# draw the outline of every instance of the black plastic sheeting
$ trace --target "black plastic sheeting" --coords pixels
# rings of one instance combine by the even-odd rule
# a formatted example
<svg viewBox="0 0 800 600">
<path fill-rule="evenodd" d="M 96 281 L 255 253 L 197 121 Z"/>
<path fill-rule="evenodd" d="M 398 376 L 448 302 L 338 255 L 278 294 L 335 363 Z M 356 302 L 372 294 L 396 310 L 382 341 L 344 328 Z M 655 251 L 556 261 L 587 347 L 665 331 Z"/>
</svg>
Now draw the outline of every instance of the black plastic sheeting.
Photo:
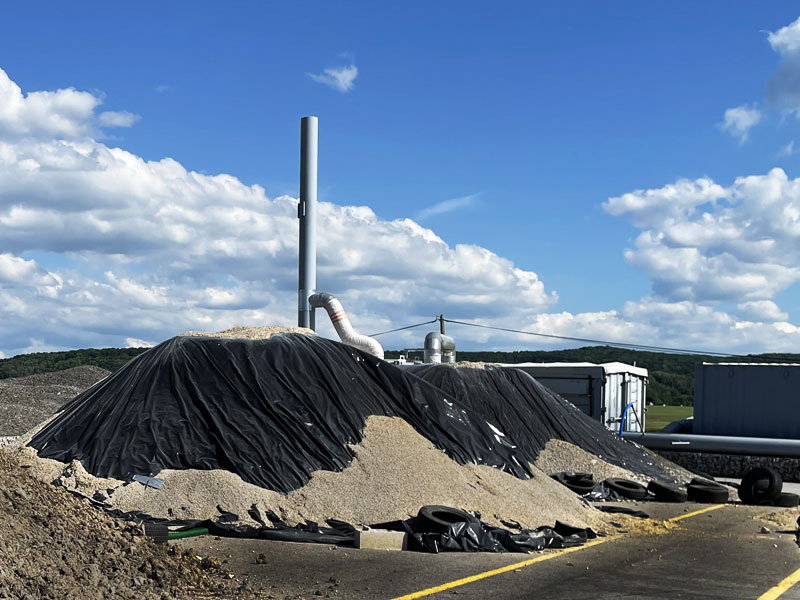
<svg viewBox="0 0 800 600">
<path fill-rule="evenodd" d="M 406 369 L 453 397 L 463 406 L 476 412 L 505 433 L 519 448 L 522 454 L 528 461 L 533 462 L 550 439 L 557 439 L 572 443 L 610 463 L 650 477 L 668 481 L 673 481 L 651 461 L 646 450 L 620 437 L 607 429 L 599 422 L 586 415 L 569 402 L 536 381 L 533 377 L 521 370 L 488 366 L 484 369 L 456 368 L 444 365 L 415 365 Z"/>
<path fill-rule="evenodd" d="M 424 519 L 415 517 L 405 520 L 372 525 L 371 529 L 386 529 L 408 533 L 408 550 L 431 553 L 450 552 L 490 552 L 495 553 L 540 551 L 546 549 L 566 548 L 582 545 L 598 536 L 591 528 L 579 528 L 557 521 L 554 527 L 543 526 L 536 529 L 524 529 L 517 533 L 501 528 L 491 526 L 479 520 L 451 524 L 445 532 L 432 532 Z M 174 520 L 156 519 L 137 511 L 127 512 L 106 508 L 106 512 L 113 517 L 144 524 L 146 533 L 158 541 L 167 541 L 169 531 L 184 531 L 199 528 L 208 529 L 209 534 L 225 537 L 247 538 L 349 546 L 355 545 L 355 528 L 347 522 L 332 519 L 326 521 L 326 527 L 310 520 L 294 526 L 289 526 L 270 510 L 264 516 L 254 504 L 247 513 L 259 523 L 259 527 L 238 523 L 240 517 L 217 506 L 220 516 L 215 520 Z"/>
<path fill-rule="evenodd" d="M 489 525 L 477 519 L 469 522 L 457 522 L 450 525 L 446 532 L 431 532 L 424 518 L 414 517 L 406 520 L 377 524 L 372 528 L 405 531 L 408 535 L 409 545 L 408 549 L 433 553 L 448 552 L 492 552 L 496 553 L 540 551 L 549 548 L 565 548 L 583 545 L 589 540 L 598 537 L 591 528 L 579 528 L 557 521 L 554 527 L 545 526 L 534 529 L 523 529 L 518 533 Z"/>
<path fill-rule="evenodd" d="M 67 403 L 62 413 L 32 439 L 29 445 L 38 450 L 39 456 L 67 463 L 77 458 L 92 475 L 128 480 L 135 474 L 156 474 L 163 469 L 226 469 L 259 486 L 285 493 L 303 486 L 317 470 L 342 471 L 353 460 L 348 445 L 360 442 L 366 420 L 371 414 L 402 418 L 456 462 L 486 464 L 522 478 L 530 478 L 528 446 L 519 447 L 492 428 L 482 416 L 435 386 L 395 366 L 343 344 L 315 336 L 288 333 L 265 340 L 236 340 L 196 337 L 174 337 L 133 359 L 117 372 Z"/>
</svg>

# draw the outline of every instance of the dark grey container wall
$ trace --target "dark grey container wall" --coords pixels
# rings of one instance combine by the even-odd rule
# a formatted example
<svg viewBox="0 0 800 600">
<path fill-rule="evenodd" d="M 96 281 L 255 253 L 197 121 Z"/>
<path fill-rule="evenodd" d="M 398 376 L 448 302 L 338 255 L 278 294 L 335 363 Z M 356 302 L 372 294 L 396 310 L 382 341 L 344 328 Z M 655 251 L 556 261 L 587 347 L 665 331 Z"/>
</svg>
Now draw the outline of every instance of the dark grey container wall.
<svg viewBox="0 0 800 600">
<path fill-rule="evenodd" d="M 697 367 L 694 396 L 694 434 L 800 439 L 800 365 L 764 364 L 704 364 Z"/>
</svg>

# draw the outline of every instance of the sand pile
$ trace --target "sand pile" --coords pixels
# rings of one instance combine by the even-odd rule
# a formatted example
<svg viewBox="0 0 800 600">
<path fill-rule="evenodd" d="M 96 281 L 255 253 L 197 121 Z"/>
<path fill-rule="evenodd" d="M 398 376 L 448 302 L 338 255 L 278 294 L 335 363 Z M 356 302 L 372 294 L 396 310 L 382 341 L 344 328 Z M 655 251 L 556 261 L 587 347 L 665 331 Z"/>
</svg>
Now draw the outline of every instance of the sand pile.
<svg viewBox="0 0 800 600">
<path fill-rule="evenodd" d="M 272 510 L 291 524 L 308 520 L 322 522 L 328 518 L 336 518 L 355 524 L 367 524 L 411 517 L 425 504 L 442 504 L 479 512 L 485 521 L 497 525 L 503 520 L 516 521 L 527 527 L 551 525 L 558 519 L 577 526 L 606 530 L 604 515 L 586 505 L 573 493 L 533 467 L 534 479 L 522 480 L 488 466 L 458 465 L 401 419 L 373 416 L 368 419 L 361 444 L 351 447 L 354 461 L 342 472 L 316 471 L 307 485 L 285 495 L 246 483 L 229 471 L 165 470 L 157 475 L 166 481 L 162 489 L 156 490 L 137 483 L 125 485 L 115 480 L 92 478 L 75 460 L 61 482 L 91 496 L 95 491 L 110 492 L 110 503 L 123 510 L 142 510 L 154 516 L 188 519 L 218 517 L 217 505 L 238 515 L 247 523 L 247 508 L 256 503 L 263 510 Z M 63 464 L 36 457 L 29 447 L 21 455 L 34 473 L 46 480 L 58 477 Z"/>
<path fill-rule="evenodd" d="M 548 474 L 560 472 L 576 472 L 593 473 L 595 481 L 599 482 L 611 477 L 618 477 L 631 480 L 642 481 L 647 479 L 642 476 L 626 469 L 613 465 L 569 442 L 555 439 L 549 441 L 534 463 L 536 467 Z"/>
<path fill-rule="evenodd" d="M 171 556 L 166 546 L 157 546 L 142 535 L 139 527 L 114 520 L 82 503 L 64 491 L 45 484 L 28 475 L 7 452 L 0 451 L 0 514 L 4 515 L 0 534 L 0 598 L 55 598 L 64 599 L 113 598 L 160 599 L 223 592 L 229 589 L 229 584 L 222 584 L 225 575 L 213 561 L 202 563 L 180 553 Z M 203 571 L 203 567 L 216 572 L 215 576 Z"/>
<path fill-rule="evenodd" d="M 93 366 L 81 366 L 61 371 L 34 375 L 20 378 L 0 379 L 0 436 L 9 436 L 20 435 L 56 412 L 63 404 L 110 374 L 107 370 Z"/>
<path fill-rule="evenodd" d="M 204 332 L 192 331 L 186 332 L 180 335 L 194 337 L 211 337 L 229 339 L 268 339 L 274 335 L 286 333 L 296 333 L 316 335 L 314 331 L 310 329 L 302 327 L 260 326 L 238 326 L 218 332 Z"/>
</svg>

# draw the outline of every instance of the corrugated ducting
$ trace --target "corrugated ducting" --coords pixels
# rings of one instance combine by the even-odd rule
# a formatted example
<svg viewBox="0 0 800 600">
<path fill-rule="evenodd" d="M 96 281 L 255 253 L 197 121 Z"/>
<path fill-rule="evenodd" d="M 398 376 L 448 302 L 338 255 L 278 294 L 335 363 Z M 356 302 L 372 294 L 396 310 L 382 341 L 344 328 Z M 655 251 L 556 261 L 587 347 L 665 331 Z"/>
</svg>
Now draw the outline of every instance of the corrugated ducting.
<svg viewBox="0 0 800 600">
<path fill-rule="evenodd" d="M 706 435 L 783 438 L 800 438 L 800 364 L 772 364 L 720 363 L 716 364 L 703 364 L 697 367 L 696 373 L 694 399 L 694 433 Z"/>
</svg>

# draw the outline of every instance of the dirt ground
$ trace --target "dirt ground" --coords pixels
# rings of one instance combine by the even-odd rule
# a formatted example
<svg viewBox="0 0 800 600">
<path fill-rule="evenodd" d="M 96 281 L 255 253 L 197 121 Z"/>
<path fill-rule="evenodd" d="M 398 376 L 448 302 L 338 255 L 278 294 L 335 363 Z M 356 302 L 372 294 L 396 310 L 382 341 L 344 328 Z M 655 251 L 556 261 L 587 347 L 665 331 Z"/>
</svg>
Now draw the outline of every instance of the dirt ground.
<svg viewBox="0 0 800 600">
<path fill-rule="evenodd" d="M 216 559 L 198 557 L 193 551 L 156 544 L 144 535 L 140 526 L 115 520 L 65 491 L 41 482 L 29 475 L 7 452 L 0 450 L 0 599 L 61 599 L 65 600 L 207 598 L 260 598 L 242 589 L 243 582 L 235 578 Z"/>
</svg>

